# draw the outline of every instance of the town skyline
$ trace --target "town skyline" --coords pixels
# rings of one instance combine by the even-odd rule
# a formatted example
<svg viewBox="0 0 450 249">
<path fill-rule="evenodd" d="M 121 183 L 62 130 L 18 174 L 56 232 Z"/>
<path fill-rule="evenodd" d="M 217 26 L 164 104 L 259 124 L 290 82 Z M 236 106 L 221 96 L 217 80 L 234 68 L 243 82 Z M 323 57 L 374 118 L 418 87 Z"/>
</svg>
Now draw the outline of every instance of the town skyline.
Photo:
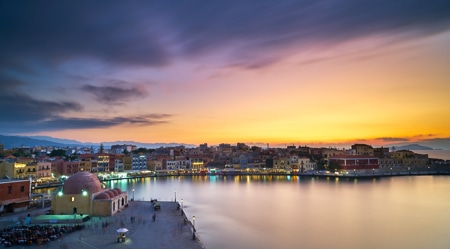
<svg viewBox="0 0 450 249">
<path fill-rule="evenodd" d="M 438 0 L 432 3 L 412 1 L 397 3 L 385 0 L 375 2 L 348 0 L 338 2 L 323 0 L 310 2 L 296 1 L 281 3 L 259 1 L 254 3 L 235 1 L 193 1 L 188 4 L 182 1 L 138 1 L 132 4 L 124 2 L 113 3 L 81 1 L 70 3 L 4 2 L 0 9 L 0 66 L 0 133 L 9 136 L 47 136 L 101 144 L 106 141 L 133 141 L 143 143 L 160 143 L 213 144 L 242 142 L 247 144 L 279 146 L 284 145 L 335 146 L 339 147 L 360 143 L 382 146 L 401 143 L 440 144 L 439 148 L 450 149 L 450 75 L 448 69 L 450 65 L 450 2 Z"/>
</svg>

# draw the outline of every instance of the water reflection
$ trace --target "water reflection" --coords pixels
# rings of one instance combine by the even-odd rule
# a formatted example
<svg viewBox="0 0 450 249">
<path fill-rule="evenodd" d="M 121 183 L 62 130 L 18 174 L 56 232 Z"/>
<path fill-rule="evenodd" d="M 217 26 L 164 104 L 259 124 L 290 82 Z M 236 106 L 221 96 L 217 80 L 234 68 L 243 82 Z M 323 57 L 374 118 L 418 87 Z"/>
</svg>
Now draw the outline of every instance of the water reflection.
<svg viewBox="0 0 450 249">
<path fill-rule="evenodd" d="M 322 178 L 314 177 L 255 175 L 248 176 L 199 176 L 191 177 L 175 176 L 163 178 L 146 178 L 134 180 L 113 181 L 109 183 L 110 187 L 117 187 L 129 191 L 135 189 L 136 199 L 150 200 L 150 198 L 174 201 L 174 188 L 178 199 L 183 199 L 185 211 L 189 217 L 196 216 L 196 226 L 200 237 L 208 248 L 220 249 L 233 248 L 253 249 L 260 248 L 277 248 L 281 249 L 298 248 L 345 248 L 352 249 L 367 248 L 371 249 L 380 248 L 450 248 L 448 237 L 450 214 L 450 203 L 447 196 L 450 190 L 450 178 L 443 176 L 427 176 L 359 179 L 328 177 Z"/>
</svg>

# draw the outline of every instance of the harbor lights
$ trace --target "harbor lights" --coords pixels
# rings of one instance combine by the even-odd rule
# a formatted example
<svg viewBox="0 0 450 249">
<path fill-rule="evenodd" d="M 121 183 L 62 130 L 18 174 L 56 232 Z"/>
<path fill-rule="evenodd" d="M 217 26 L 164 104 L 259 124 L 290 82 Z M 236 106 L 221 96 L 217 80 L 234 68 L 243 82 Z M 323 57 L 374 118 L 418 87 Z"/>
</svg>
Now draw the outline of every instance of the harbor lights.
<svg viewBox="0 0 450 249">
<path fill-rule="evenodd" d="M 196 238 L 195 233 L 196 232 L 195 227 L 195 221 L 196 217 L 194 215 L 192 218 L 192 226 L 193 236 L 193 240 L 197 239 Z"/>
</svg>

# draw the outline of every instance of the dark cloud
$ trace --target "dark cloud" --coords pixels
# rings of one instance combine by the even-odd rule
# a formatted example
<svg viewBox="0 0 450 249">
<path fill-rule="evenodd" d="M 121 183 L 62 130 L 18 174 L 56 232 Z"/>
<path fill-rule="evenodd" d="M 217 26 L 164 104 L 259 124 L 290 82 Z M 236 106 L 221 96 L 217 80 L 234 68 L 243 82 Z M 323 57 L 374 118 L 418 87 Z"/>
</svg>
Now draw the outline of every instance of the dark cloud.
<svg viewBox="0 0 450 249">
<path fill-rule="evenodd" d="M 38 122 L 56 117 L 64 113 L 74 111 L 78 112 L 83 110 L 82 106 L 76 103 L 67 101 L 60 102 L 43 100 L 39 100 L 27 95 L 13 92 L 4 92 L 0 94 L 0 114 L 2 117 L 0 124 L 2 126 L 6 124 L 14 126 L 19 126 L 23 123 L 29 123 Z"/>
<path fill-rule="evenodd" d="M 411 139 L 406 138 L 394 137 L 380 137 L 382 138 L 378 138 L 375 140 L 380 140 L 384 142 L 406 142 L 410 140 Z"/>
<path fill-rule="evenodd" d="M 232 47 L 232 58 L 236 59 L 244 57 L 252 65 L 262 64 L 251 60 L 260 59 L 267 61 L 266 55 L 286 46 L 300 46 L 305 44 L 334 43 L 372 34 L 391 34 L 414 33 L 425 35 L 448 30 L 450 17 L 450 2 L 446 0 L 425 1 L 419 0 L 394 1 L 388 0 L 371 1 L 353 0 L 263 1 L 265 0 L 245 1 L 232 0 L 223 1 L 192 0 L 194 1 L 135 1 L 131 2 L 89 1 L 59 2 L 44 3 L 33 1 L 1 1 L 0 6 L 0 63 L 10 65 L 32 58 L 49 62 L 58 62 L 73 58 L 91 58 L 108 63 L 158 66 L 168 64 L 174 57 L 173 51 L 187 55 L 218 51 L 217 49 Z"/>
<path fill-rule="evenodd" d="M 101 86 L 101 87 L 90 85 L 83 85 L 81 88 L 82 90 L 95 96 L 95 100 L 101 103 L 107 104 L 118 105 L 124 104 L 124 102 L 132 99 L 145 97 L 148 94 L 146 90 L 143 86 L 131 86 L 130 88 L 110 86 Z M 121 85 L 127 86 L 129 84 L 126 82 L 122 82 Z"/>
<path fill-rule="evenodd" d="M 4 134 L 13 134 L 34 132 L 79 129 L 84 129 L 107 128 L 124 124 L 139 125 L 155 125 L 167 123 L 169 122 L 165 119 L 172 116 L 168 114 L 160 115 L 162 114 L 157 114 L 153 115 L 148 115 L 132 117 L 95 118 L 66 118 L 58 116 L 53 116 L 46 119 L 38 120 L 27 120 L 23 122 L 19 122 L 13 126 L 5 122 L 0 122 L 0 128 Z"/>
<path fill-rule="evenodd" d="M 267 56 L 288 46 L 302 46 L 312 44 L 334 44 L 351 39 L 378 34 L 388 34 L 400 35 L 404 34 L 427 35 L 449 29 L 450 11 L 450 1 L 392 1 L 388 0 L 374 1 L 349 0 L 337 1 L 331 0 L 313 1 L 258 1 L 191 1 L 176 5 L 171 2 L 165 2 L 167 8 L 171 8 L 169 19 L 172 28 L 177 31 L 177 40 L 183 42 L 184 51 L 190 54 L 205 53 L 228 46 L 234 46 L 233 57 L 241 64 L 248 63 L 248 67 L 259 64 L 253 60 L 267 60 Z"/>
<path fill-rule="evenodd" d="M 154 30 L 157 23 L 152 21 L 152 12 L 145 13 L 145 9 L 151 9 L 151 6 L 140 6 L 128 5 L 117 2 L 113 4 L 105 1 L 93 2 L 88 1 L 72 2 L 64 2 L 41 3 L 30 1 L 26 3 L 12 2 L 1 2 L 0 7 L 0 23 L 1 45 L 2 63 L 14 63 L 18 61 L 33 58 L 42 62 L 57 63 L 73 58 L 92 58 L 106 63 L 129 64 L 162 65 L 166 63 L 166 50 L 159 40 L 160 35 Z"/>
<path fill-rule="evenodd" d="M 102 128 L 110 127 L 124 124 L 139 125 L 153 125 L 167 123 L 167 119 L 172 116 L 169 114 L 148 114 L 130 117 L 94 118 L 68 118 L 63 115 L 67 113 L 78 113 L 84 110 L 83 106 L 75 102 L 65 101 L 60 101 L 40 100 L 28 95 L 19 93 L 16 80 L 10 80 L 0 79 L 0 131 L 4 134 L 15 134 L 27 132 L 48 131 L 56 130 L 77 129 Z"/>
</svg>

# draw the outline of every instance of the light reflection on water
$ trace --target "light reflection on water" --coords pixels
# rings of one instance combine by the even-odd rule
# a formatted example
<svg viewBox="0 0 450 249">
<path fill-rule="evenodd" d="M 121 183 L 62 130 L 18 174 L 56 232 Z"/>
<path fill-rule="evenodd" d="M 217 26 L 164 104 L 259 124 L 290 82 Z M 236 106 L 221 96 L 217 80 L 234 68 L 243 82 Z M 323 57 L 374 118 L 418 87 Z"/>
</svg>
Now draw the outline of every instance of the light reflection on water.
<svg viewBox="0 0 450 249">
<path fill-rule="evenodd" d="M 351 249 L 370 248 L 450 248 L 450 241 L 448 234 L 450 230 L 450 203 L 448 196 L 450 189 L 450 178 L 445 176 L 430 176 L 400 177 L 359 180 L 332 177 L 324 178 L 289 176 L 200 176 L 196 177 L 174 177 L 111 181 L 108 186 L 112 188 L 118 187 L 132 195 L 132 189 L 135 189 L 135 198 L 139 200 L 149 200 L 153 198 L 166 201 L 183 200 L 185 213 L 190 217 L 196 215 L 196 226 L 200 237 L 208 249 L 240 248 L 244 249 L 277 248 L 283 249 L 296 248 L 346 248 Z"/>
</svg>

